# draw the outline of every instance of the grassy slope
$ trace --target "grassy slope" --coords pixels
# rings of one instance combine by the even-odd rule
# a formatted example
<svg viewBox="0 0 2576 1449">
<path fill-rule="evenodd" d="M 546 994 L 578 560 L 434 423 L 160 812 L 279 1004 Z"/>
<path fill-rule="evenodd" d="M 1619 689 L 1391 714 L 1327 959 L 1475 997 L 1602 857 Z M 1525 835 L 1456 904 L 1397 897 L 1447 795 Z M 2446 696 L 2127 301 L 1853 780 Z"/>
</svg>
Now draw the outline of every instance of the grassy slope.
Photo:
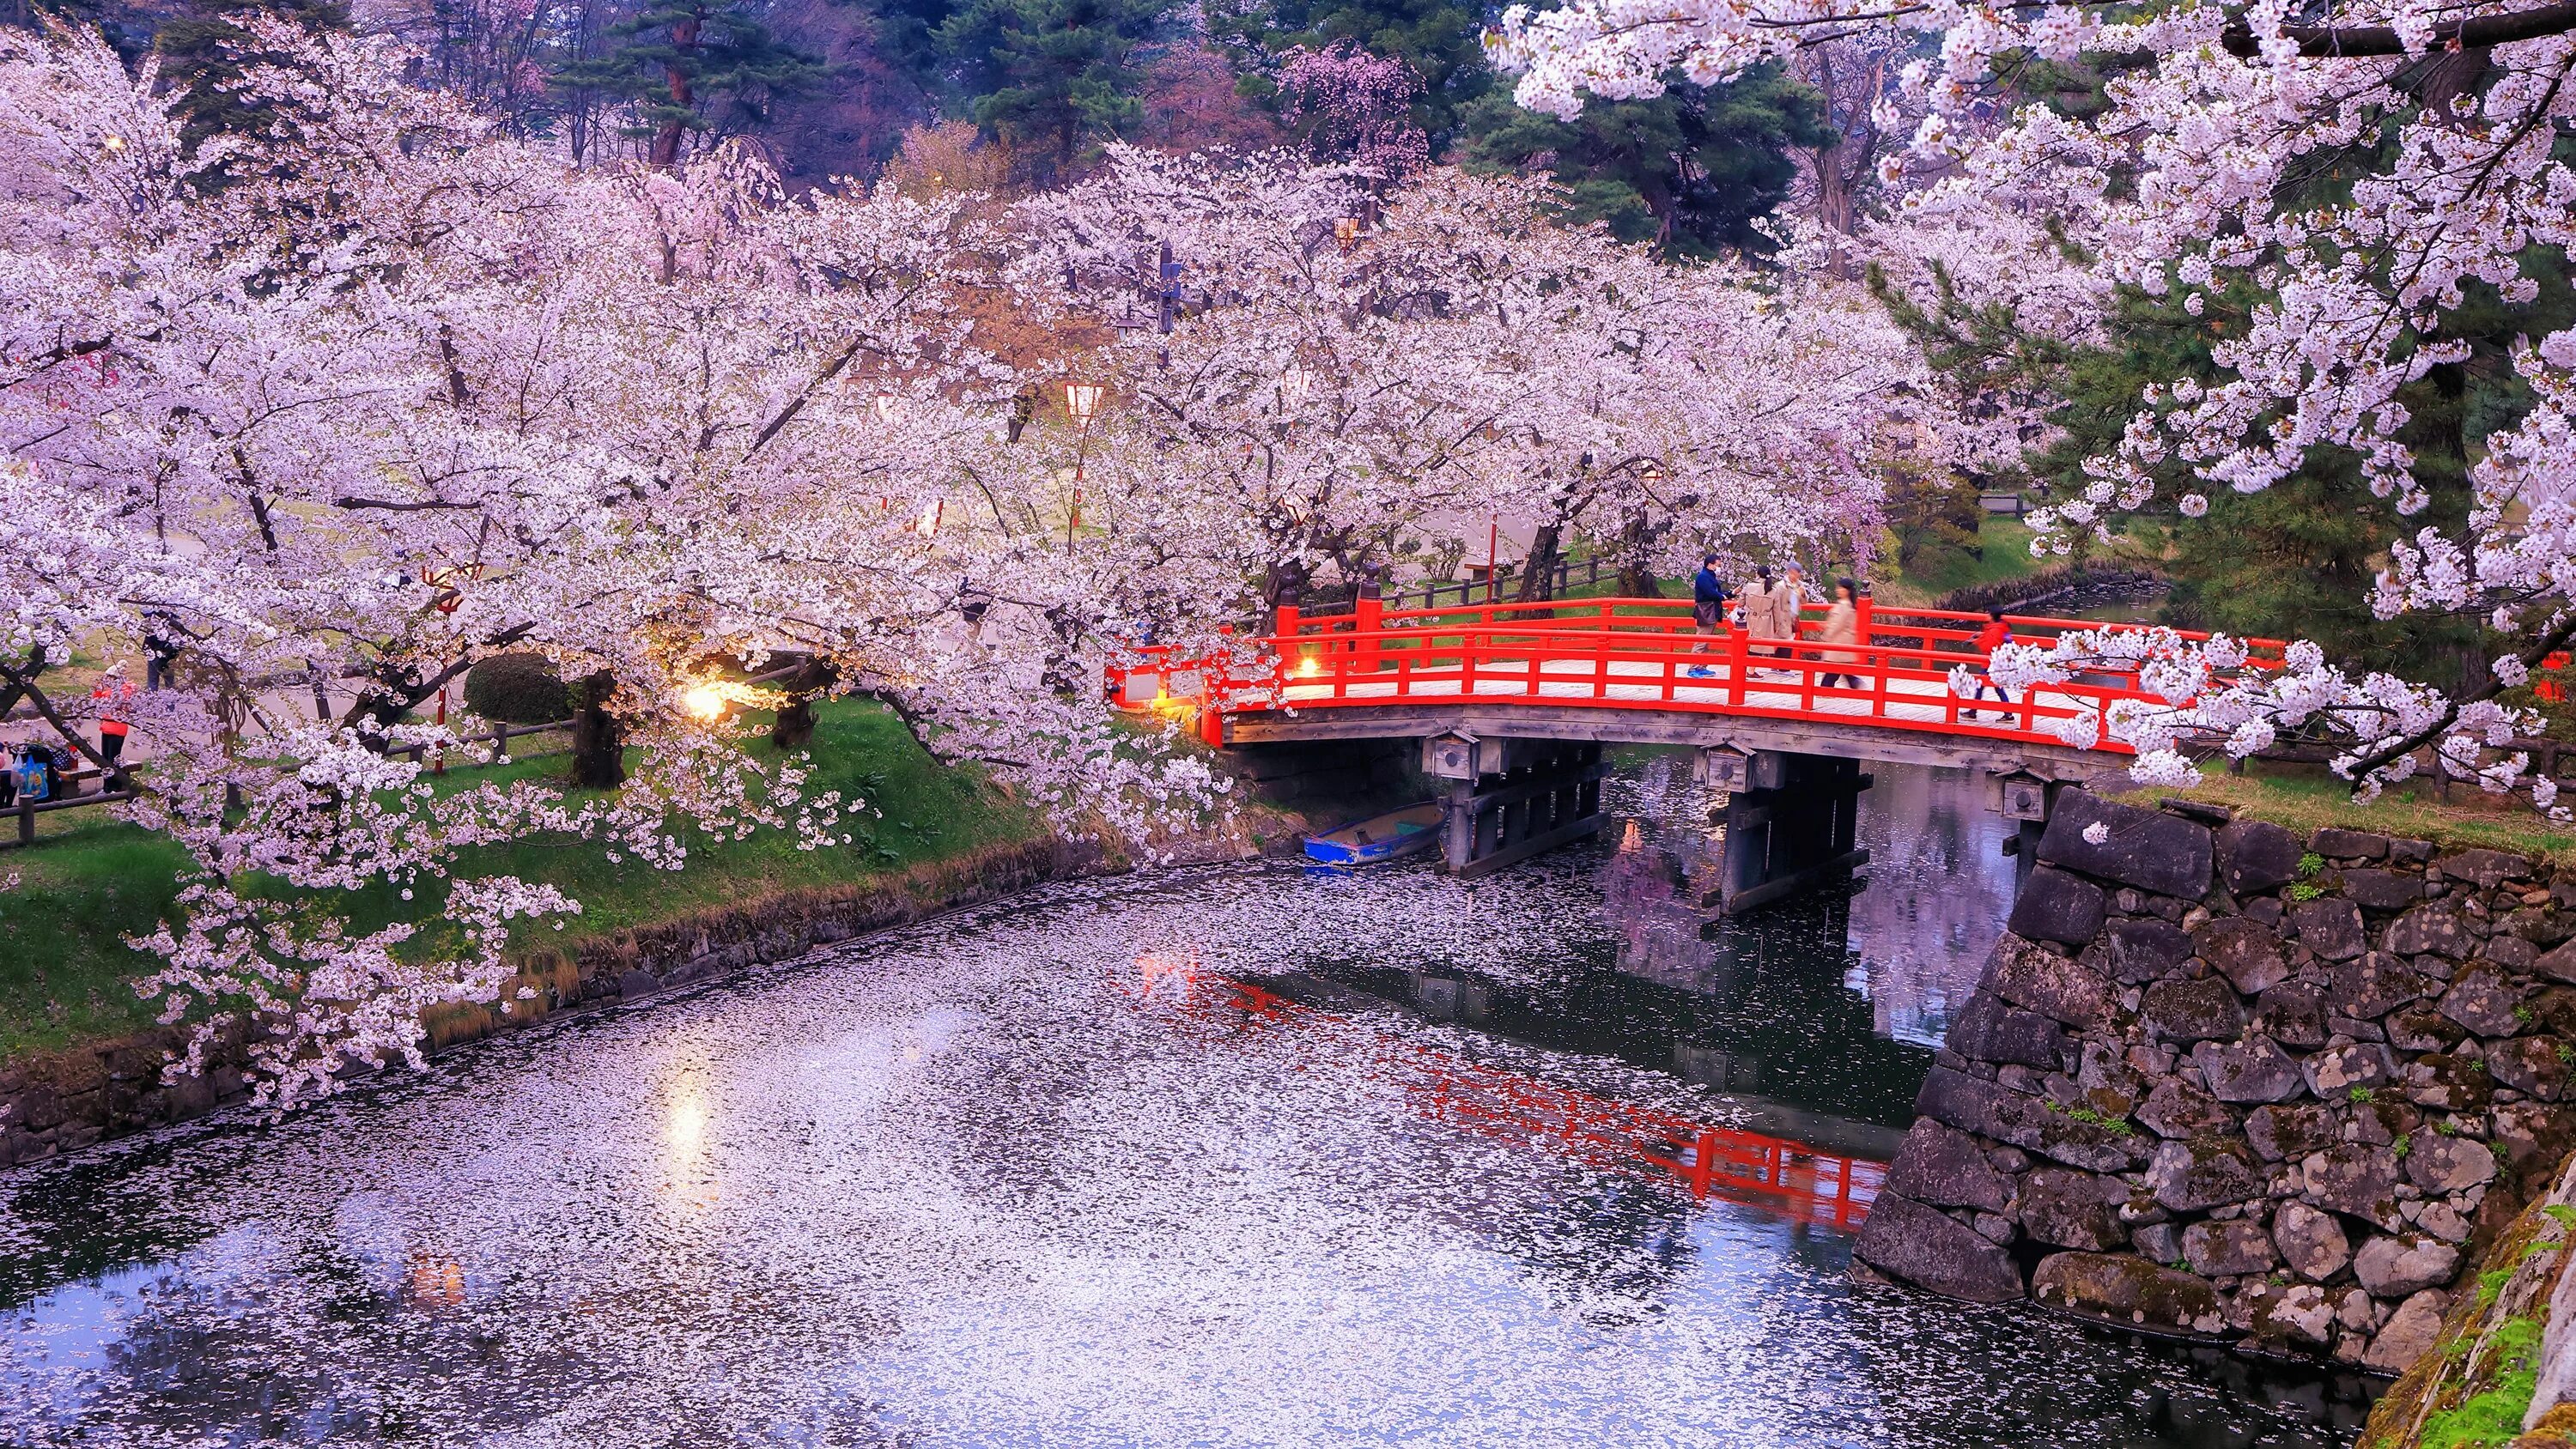
<svg viewBox="0 0 2576 1449">
<path fill-rule="evenodd" d="M 1935 550 L 1919 574 L 1893 569 L 1875 583 L 1874 592 L 1882 599 L 1898 604 L 1926 605 L 1941 595 L 1958 588 L 2025 577 L 2044 565 L 2029 553 L 2031 531 L 2016 519 L 2001 515 L 1982 516 L 1979 537 L 1983 557 L 1948 549 Z"/>
<path fill-rule="evenodd" d="M 2243 777 L 2208 767 L 2203 783 L 2191 789 L 2153 792 L 2236 806 L 2249 816 L 2278 823 L 2302 835 L 2328 825 L 2433 841 L 2446 846 L 2480 846 L 2576 864 L 2576 831 L 2552 824 L 2531 809 L 2527 796 L 2518 806 L 2508 799 L 2484 797 L 2472 787 L 2454 784 L 2449 802 L 2439 801 L 2431 785 L 2410 783 L 2393 788 L 2368 806 L 2351 803 L 2349 786 L 2320 767 L 2254 764 Z"/>
<path fill-rule="evenodd" d="M 838 701 L 819 708 L 811 792 L 835 789 L 870 800 L 883 814 L 854 826 L 855 846 L 800 852 L 790 832 L 764 831 L 745 841 L 692 841 L 688 869 L 665 873 L 632 860 L 612 865 L 598 844 L 537 840 L 473 855 L 473 871 L 503 871 L 550 882 L 582 901 L 585 911 L 561 932 L 545 931 L 549 945 L 572 945 L 619 929 L 784 890 L 854 881 L 1029 836 L 1038 828 L 1029 815 L 976 773 L 945 768 L 927 756 L 894 716 L 870 702 Z M 100 811 L 64 811 L 47 816 L 46 836 L 35 849 L 0 853 L 0 881 L 17 872 L 22 885 L 0 895 L 0 1058 L 119 1034 L 151 1024 L 152 1011 L 130 985 L 152 962 L 123 944 L 126 935 L 149 930 L 169 911 L 185 852 L 137 828 L 113 823 Z M 565 761 L 556 756 L 448 776 L 456 782 L 559 774 Z M 390 919 L 402 905 L 381 891 L 346 904 L 362 927 Z"/>
</svg>

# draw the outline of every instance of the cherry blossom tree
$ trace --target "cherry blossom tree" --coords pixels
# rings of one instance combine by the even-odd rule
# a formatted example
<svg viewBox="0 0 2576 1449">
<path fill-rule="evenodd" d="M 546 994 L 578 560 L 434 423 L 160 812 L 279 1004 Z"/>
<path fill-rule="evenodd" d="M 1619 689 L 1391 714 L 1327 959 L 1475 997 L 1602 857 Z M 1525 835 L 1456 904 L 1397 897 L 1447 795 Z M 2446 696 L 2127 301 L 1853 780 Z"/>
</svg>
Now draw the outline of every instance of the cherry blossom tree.
<svg viewBox="0 0 2576 1449">
<path fill-rule="evenodd" d="M 1338 41 L 1320 50 L 1299 49 L 1290 54 L 1278 80 L 1290 124 L 1302 130 L 1311 156 L 1319 162 L 1343 162 L 1383 182 L 1402 182 L 1429 163 L 1428 135 L 1412 120 L 1411 109 L 1424 90 L 1421 78 L 1402 59 L 1378 56 L 1348 41 Z"/>
<path fill-rule="evenodd" d="M 1034 201 L 1026 234 L 1042 240 L 1020 272 L 1041 307 L 1104 318 L 1124 338 L 1095 361 L 1117 402 L 1086 446 L 1087 514 L 1134 587 L 1274 609 L 1321 580 L 1354 586 L 1462 544 L 1497 512 L 1535 521 L 1543 554 L 1583 536 L 1614 552 L 1633 576 L 1683 572 L 1710 546 L 1741 556 L 1838 533 L 1875 535 L 1877 480 L 1850 440 L 1890 387 L 1925 380 L 1910 345 L 1854 287 L 1819 305 L 1789 305 L 1747 273 L 1673 267 L 1598 230 L 1553 225 L 1524 187 L 1438 170 L 1411 186 L 1365 199 L 1353 168 L 1312 167 L 1285 156 L 1177 159 L 1121 151 L 1094 184 Z M 1168 246 L 1184 304 L 1169 334 L 1148 309 Z M 1375 225 L 1353 214 L 1374 199 Z"/>
<path fill-rule="evenodd" d="M 94 35 L 11 36 L 0 59 L 0 275 L 0 504 L 16 522 L 0 548 L 0 691 L 93 760 L 78 701 L 50 678 L 81 647 L 167 658 L 171 683 L 135 709 L 132 819 L 183 843 L 197 864 L 174 919 L 140 945 L 164 962 L 146 989 L 194 1030 L 190 1068 L 233 1022 L 247 1023 L 272 1101 L 328 1090 L 350 1063 L 419 1058 L 423 1008 L 501 993 L 512 931 L 579 906 L 547 886 L 468 868 L 473 847 L 550 834 L 677 869 L 695 839 L 783 828 L 824 849 L 858 801 L 804 793 L 805 761 L 747 752 L 726 708 L 788 702 L 757 680 L 791 652 L 836 687 L 877 690 L 947 754 L 988 759 L 1074 828 L 1137 828 L 1214 792 L 1204 767 L 1158 759 L 1111 732 L 1095 694 L 1102 602 L 1076 578 L 1015 573 L 1006 540 L 939 526 L 982 454 L 1001 447 L 1012 371 L 976 348 L 951 302 L 990 252 L 961 203 L 880 192 L 788 200 L 764 165 L 722 148 L 677 171 L 576 174 L 500 136 L 454 97 L 408 84 L 399 50 L 272 26 L 250 32 L 270 60 L 244 68 L 241 99 L 275 118 L 262 135 L 188 145 L 148 63 L 134 74 Z M 577 758 L 603 795 L 528 780 L 433 786 L 410 749 L 466 756 L 470 746 L 418 714 L 476 659 L 533 648 L 578 687 Z M 332 903 L 360 890 L 398 893 L 427 919 L 361 933 Z M 1037 631 L 1001 627 L 1014 612 L 1056 621 Z"/>
<path fill-rule="evenodd" d="M 2277 5 L 2213 3 L 2122 10 L 2065 0 L 2000 10 L 1820 3 L 1580 0 L 1543 12 L 1515 6 L 1488 43 L 1499 61 L 1522 70 L 1522 102 L 1563 115 L 1585 100 L 1654 94 L 1673 73 L 1702 84 L 1883 23 L 1938 37 L 1939 52 L 1906 66 L 1904 89 L 1924 107 L 1910 156 L 1942 172 L 1916 204 L 2023 197 L 2079 217 L 2099 242 L 2099 276 L 2200 309 L 2208 298 L 2252 298 L 2220 330 L 2215 384 L 2184 378 L 2151 390 L 2120 448 L 2096 460 L 2087 495 L 2040 520 L 2053 551 L 2121 511 L 2163 506 L 2196 517 L 2214 486 L 2258 493 L 2321 453 L 2351 457 L 2374 490 L 2411 514 L 2431 502 L 2415 471 L 2401 390 L 2466 355 L 2454 319 L 2481 300 L 2529 301 L 2540 269 L 2563 266 L 2576 180 L 2555 145 L 2576 102 L 2576 9 L 2542 2 L 2447 6 L 2392 0 L 2341 8 L 2324 24 Z M 2486 627 L 2494 654 L 2489 684 L 2453 698 L 2383 673 L 2337 669 L 2312 648 L 2294 648 L 2285 667 L 2248 668 L 2235 645 L 2148 644 L 2170 662 L 2168 704 L 2102 725 L 2141 746 L 2146 779 L 2193 779 L 2187 750 L 2254 751 L 2290 734 L 2329 741 L 2365 795 L 2433 760 L 2448 774 L 2513 789 L 2527 764 L 2510 743 L 2527 722 L 2495 699 L 2576 634 L 2576 520 L 2569 497 L 2576 332 L 2529 337 L 2511 358 L 2529 405 L 2483 440 L 2465 524 L 2393 540 L 2372 603 L 2382 618 L 2466 618 Z M 2086 116 L 2032 103 L 1989 125 L 1997 97 L 2026 66 L 2092 55 L 2139 57 L 2107 77 L 2102 108 Z M 2040 680 L 2116 642 L 2078 636 L 2027 665 Z M 2537 780 L 2532 793 L 2554 809 L 2554 784 Z"/>
</svg>

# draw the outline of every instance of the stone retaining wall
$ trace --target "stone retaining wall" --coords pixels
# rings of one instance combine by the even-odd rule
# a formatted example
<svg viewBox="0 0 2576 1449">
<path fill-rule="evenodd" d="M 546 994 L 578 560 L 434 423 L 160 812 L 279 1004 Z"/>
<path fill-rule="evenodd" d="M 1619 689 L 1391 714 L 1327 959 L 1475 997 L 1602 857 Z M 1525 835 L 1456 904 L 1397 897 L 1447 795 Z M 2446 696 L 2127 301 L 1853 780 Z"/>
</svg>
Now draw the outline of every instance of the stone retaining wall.
<svg viewBox="0 0 2576 1449">
<path fill-rule="evenodd" d="M 425 1020 L 434 1050 L 565 1012 L 609 1005 L 795 958 L 866 932 L 910 923 L 938 911 L 988 901 L 1044 882 L 1098 871 L 1106 863 L 1099 848 L 1047 839 L 916 868 L 900 878 L 837 889 L 783 893 L 723 910 L 625 932 L 583 945 L 575 954 L 535 952 L 521 963 L 521 981 L 539 993 L 535 999 L 491 1008 L 460 1006 L 435 1009 Z M 205 1114 L 246 1096 L 244 1043 L 232 1039 L 203 1076 L 163 1083 L 162 1064 L 184 1043 L 181 1031 L 170 1027 L 0 1066 L 0 1169 Z"/>
<path fill-rule="evenodd" d="M 2401 1372 L 2433 1343 L 2459 1278 L 2565 1153 L 2576 1117 L 2563 1102 L 2576 1052 L 2576 875 L 2516 856 L 2327 828 L 2304 842 L 2279 828 L 2180 803 L 2153 812 L 2070 791 L 2052 817 L 2003 937 L 1924 1083 L 1914 1124 L 1854 1250 L 1864 1269 L 1977 1302 L 2020 1300 L 2130 1328 Z"/>
</svg>

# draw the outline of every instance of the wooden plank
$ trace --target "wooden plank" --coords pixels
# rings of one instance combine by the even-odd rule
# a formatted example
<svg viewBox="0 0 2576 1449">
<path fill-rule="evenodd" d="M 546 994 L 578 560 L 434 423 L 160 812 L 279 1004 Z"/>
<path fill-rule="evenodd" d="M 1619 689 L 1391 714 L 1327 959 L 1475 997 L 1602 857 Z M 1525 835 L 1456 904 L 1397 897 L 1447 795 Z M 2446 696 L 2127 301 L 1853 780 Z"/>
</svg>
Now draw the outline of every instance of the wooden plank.
<svg viewBox="0 0 2576 1449">
<path fill-rule="evenodd" d="M 1513 844 L 1455 869 L 1453 873 L 1463 879 L 1479 878 L 1534 855 L 1598 832 L 1609 818 L 1606 813 L 1597 812 Z"/>
<path fill-rule="evenodd" d="M 1808 720 L 1745 719 L 1698 712 L 1499 703 L 1478 705 L 1432 704 L 1349 705 L 1299 711 L 1237 712 L 1225 717 L 1225 738 L 1229 745 L 1280 741 L 1420 737 L 1459 729 L 1481 737 L 1513 737 L 1762 750 L 2001 772 L 2023 769 L 2047 778 L 2080 782 L 2125 769 L 2130 758 L 2046 743 L 1942 735 L 1859 724 L 1837 725 Z"/>
<path fill-rule="evenodd" d="M 1866 865 L 1871 857 L 1867 849 L 1855 849 L 1841 856 L 1784 876 L 1765 881 L 1729 898 L 1703 902 L 1703 909 L 1713 907 L 1725 914 L 1738 914 L 1807 890 L 1831 878 Z"/>
<path fill-rule="evenodd" d="M 1518 803 L 1568 787 L 1601 780 L 1607 777 L 1610 768 L 1604 763 L 1596 761 L 1588 765 L 1550 773 L 1529 780 L 1513 782 L 1470 797 L 1463 803 L 1463 807 L 1477 812 Z"/>
</svg>

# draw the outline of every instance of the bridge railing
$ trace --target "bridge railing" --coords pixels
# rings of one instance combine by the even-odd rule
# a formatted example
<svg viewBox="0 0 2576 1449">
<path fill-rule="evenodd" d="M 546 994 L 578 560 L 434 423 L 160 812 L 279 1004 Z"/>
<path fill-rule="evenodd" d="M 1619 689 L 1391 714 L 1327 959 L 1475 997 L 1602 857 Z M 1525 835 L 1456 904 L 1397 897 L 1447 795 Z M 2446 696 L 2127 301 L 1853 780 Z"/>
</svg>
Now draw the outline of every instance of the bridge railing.
<svg viewBox="0 0 2576 1449">
<path fill-rule="evenodd" d="M 1465 701 L 1708 713 L 1755 718 L 1867 724 L 1914 731 L 2063 744 L 2086 737 L 2085 718 L 2099 721 L 2118 700 L 2165 702 L 2142 689 L 2135 667 L 2107 666 L 2011 700 L 1958 698 L 1949 688 L 1952 669 L 1985 665 L 1976 641 L 1990 621 L 1977 613 L 1861 604 L 1853 642 L 1824 643 L 1822 606 L 1804 609 L 1794 638 L 1756 637 L 1733 625 L 1714 635 L 1697 634 L 1687 601 L 1616 598 L 1536 603 L 1496 602 L 1429 608 L 1394 608 L 1363 599 L 1348 613 L 1314 617 L 1283 607 L 1275 634 L 1216 657 L 1182 657 L 1167 646 L 1147 646 L 1138 662 L 1111 671 L 1111 698 L 1128 709 L 1199 709 L 1202 733 L 1216 739 L 1222 715 L 1238 711 Z M 2037 615 L 2007 615 L 2004 622 L 2017 642 L 2045 642 L 2065 633 L 2125 626 Z M 2249 640 L 2249 660 L 2256 669 L 2278 665 L 2279 641 Z M 2094 731 L 2092 747 L 2124 755 L 2132 750 Z M 2205 640 L 2206 633 L 2175 631 L 2183 640 Z"/>
<path fill-rule="evenodd" d="M 1959 699 L 1949 688 L 1954 667 L 1982 668 L 1976 637 L 1988 622 L 1981 614 L 1915 609 L 1871 610 L 1848 644 L 1821 641 L 1822 608 L 1805 610 L 1797 637 L 1772 640 L 1731 628 L 1707 637 L 1695 633 L 1687 605 L 1674 601 L 1611 599 L 1549 604 L 1483 604 L 1451 609 L 1360 609 L 1319 620 L 1284 611 L 1274 639 L 1277 675 L 1268 681 L 1234 675 L 1219 681 L 1208 697 L 1218 709 L 1307 708 L 1459 701 L 1696 712 L 1745 717 L 1857 723 L 1924 732 L 2063 743 L 2092 736 L 2092 746 L 2117 754 L 2132 750 L 2078 723 L 2099 720 L 2121 699 L 2164 703 L 2141 689 L 2135 668 L 2109 667 L 2009 699 Z M 2065 632 L 2120 626 L 2041 616 L 2006 616 L 2016 640 L 2041 641 Z M 2278 643 L 2255 640 L 2251 654 L 2257 668 L 2279 658 Z"/>
<path fill-rule="evenodd" d="M 1418 630 L 1435 636 L 1464 627 L 1586 628 L 1598 631 L 1669 634 L 1693 631 L 1692 605 L 1685 600 L 1610 598 L 1566 601 L 1478 603 L 1444 607 L 1387 608 L 1363 599 L 1350 612 L 1311 616 L 1292 609 L 1281 609 L 1276 636 L 1283 650 L 1291 640 L 1373 630 Z M 1856 607 L 1858 634 L 1862 643 L 1975 653 L 1975 640 L 1990 622 L 1983 613 L 1881 604 L 1865 597 Z M 2041 615 L 2006 614 L 2003 620 L 2017 642 L 2050 642 L 2065 634 L 2091 630 L 2147 627 Z M 2258 667 L 2279 664 L 2284 644 L 2276 639 L 2247 639 L 2249 661 Z M 1811 603 L 1800 612 L 1799 637 L 1811 640 L 1821 631 L 1828 607 Z M 2211 636 L 2203 631 L 2175 630 L 2186 641 L 2205 641 Z M 1741 600 L 1729 599 L 1730 613 Z"/>
</svg>

